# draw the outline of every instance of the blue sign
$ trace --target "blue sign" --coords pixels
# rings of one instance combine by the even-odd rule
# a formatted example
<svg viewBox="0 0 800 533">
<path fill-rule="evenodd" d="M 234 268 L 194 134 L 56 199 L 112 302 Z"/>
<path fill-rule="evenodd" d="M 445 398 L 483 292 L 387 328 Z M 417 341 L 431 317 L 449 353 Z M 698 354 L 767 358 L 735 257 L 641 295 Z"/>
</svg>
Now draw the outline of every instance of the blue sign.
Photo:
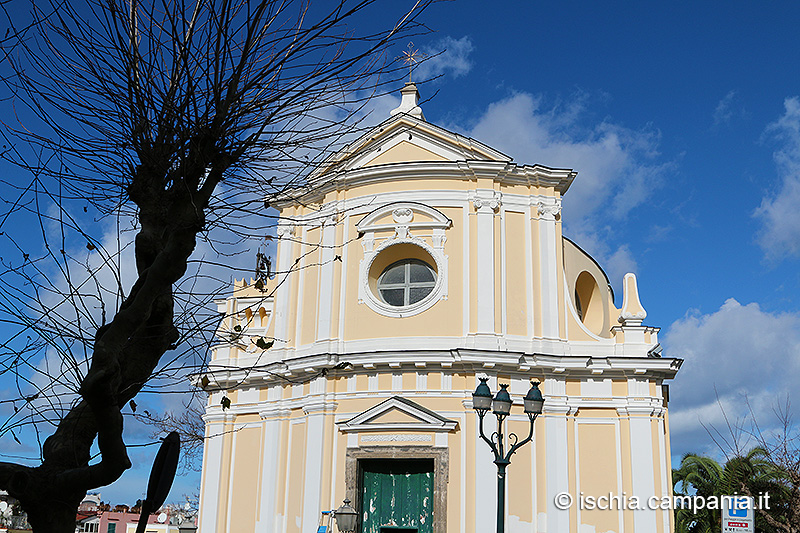
<svg viewBox="0 0 800 533">
<path fill-rule="evenodd" d="M 754 507 L 754 502 L 753 498 L 740 496 L 722 496 L 722 533 L 754 533 L 754 515 L 750 512 Z"/>
<path fill-rule="evenodd" d="M 739 518 L 746 518 L 748 515 L 748 510 L 746 507 L 738 508 L 739 502 L 737 502 L 732 509 L 729 510 L 729 516 Z"/>
</svg>

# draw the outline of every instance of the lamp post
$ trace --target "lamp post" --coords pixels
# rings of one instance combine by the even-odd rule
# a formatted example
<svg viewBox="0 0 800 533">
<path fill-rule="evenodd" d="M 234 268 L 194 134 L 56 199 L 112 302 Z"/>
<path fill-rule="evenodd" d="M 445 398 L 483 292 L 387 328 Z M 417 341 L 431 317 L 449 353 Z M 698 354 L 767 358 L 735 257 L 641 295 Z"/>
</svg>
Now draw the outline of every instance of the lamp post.
<svg viewBox="0 0 800 533">
<path fill-rule="evenodd" d="M 331 511 L 334 517 L 337 527 L 341 533 L 351 533 L 355 532 L 358 512 L 350 505 L 350 499 L 345 499 L 340 507 L 334 511 Z"/>
<path fill-rule="evenodd" d="M 491 391 L 487 383 L 488 378 L 480 378 L 480 382 L 473 395 L 473 406 L 479 417 L 479 428 L 480 436 L 489 446 L 493 452 L 498 471 L 497 510 L 497 533 L 504 533 L 504 512 L 506 468 L 510 463 L 511 456 L 520 448 L 532 440 L 535 417 L 542 413 L 544 399 L 538 387 L 539 382 L 531 382 L 531 387 L 524 399 L 524 411 L 528 416 L 530 423 L 529 435 L 524 440 L 520 441 L 515 433 L 509 433 L 509 439 L 514 441 L 506 453 L 503 431 L 503 422 L 510 413 L 511 407 L 513 402 L 507 390 L 508 384 L 501 384 L 500 389 L 493 399 Z M 492 434 L 490 438 L 485 437 L 483 426 L 484 417 L 490 408 L 498 421 L 497 431 Z"/>
</svg>

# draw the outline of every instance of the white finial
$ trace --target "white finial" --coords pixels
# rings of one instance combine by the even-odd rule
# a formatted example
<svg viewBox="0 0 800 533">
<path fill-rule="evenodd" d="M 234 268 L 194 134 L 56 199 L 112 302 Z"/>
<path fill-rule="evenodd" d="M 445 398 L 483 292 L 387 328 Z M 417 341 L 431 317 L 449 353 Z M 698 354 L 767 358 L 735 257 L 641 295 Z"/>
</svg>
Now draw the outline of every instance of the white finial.
<svg viewBox="0 0 800 533">
<path fill-rule="evenodd" d="M 632 273 L 627 273 L 624 277 L 623 283 L 624 289 L 623 305 L 619 318 L 619 322 L 625 326 L 640 326 L 647 314 L 640 301 L 638 291 L 636 276 Z"/>
<path fill-rule="evenodd" d="M 407 82 L 401 91 L 401 104 L 390 112 L 391 116 L 393 116 L 399 113 L 404 113 L 424 121 L 425 119 L 421 108 L 418 104 L 419 98 L 419 93 L 415 84 L 411 82 Z"/>
</svg>

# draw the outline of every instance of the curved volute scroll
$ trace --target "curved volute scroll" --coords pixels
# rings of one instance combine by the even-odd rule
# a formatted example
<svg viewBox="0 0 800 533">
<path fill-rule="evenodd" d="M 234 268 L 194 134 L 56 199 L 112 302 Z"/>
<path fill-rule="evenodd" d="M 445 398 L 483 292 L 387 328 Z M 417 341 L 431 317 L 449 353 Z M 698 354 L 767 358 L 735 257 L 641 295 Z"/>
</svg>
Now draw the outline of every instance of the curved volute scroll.
<svg viewBox="0 0 800 533">
<path fill-rule="evenodd" d="M 625 326 L 640 326 L 647 314 L 640 301 L 638 291 L 636 276 L 632 273 L 627 273 L 624 277 L 623 285 L 624 289 L 624 297 L 622 309 L 619 318 L 619 322 Z"/>
</svg>

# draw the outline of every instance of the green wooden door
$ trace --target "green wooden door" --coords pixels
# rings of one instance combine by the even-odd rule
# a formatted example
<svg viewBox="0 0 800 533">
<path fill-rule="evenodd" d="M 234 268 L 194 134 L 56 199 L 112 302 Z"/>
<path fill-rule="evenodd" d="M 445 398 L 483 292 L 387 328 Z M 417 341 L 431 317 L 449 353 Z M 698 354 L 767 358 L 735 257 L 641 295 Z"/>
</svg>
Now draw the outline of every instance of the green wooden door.
<svg viewBox="0 0 800 533">
<path fill-rule="evenodd" d="M 361 484 L 362 488 L 361 503 L 362 533 L 416 532 L 421 533 L 432 533 L 433 505 L 433 460 L 387 460 L 365 460 L 361 462 Z"/>
</svg>

